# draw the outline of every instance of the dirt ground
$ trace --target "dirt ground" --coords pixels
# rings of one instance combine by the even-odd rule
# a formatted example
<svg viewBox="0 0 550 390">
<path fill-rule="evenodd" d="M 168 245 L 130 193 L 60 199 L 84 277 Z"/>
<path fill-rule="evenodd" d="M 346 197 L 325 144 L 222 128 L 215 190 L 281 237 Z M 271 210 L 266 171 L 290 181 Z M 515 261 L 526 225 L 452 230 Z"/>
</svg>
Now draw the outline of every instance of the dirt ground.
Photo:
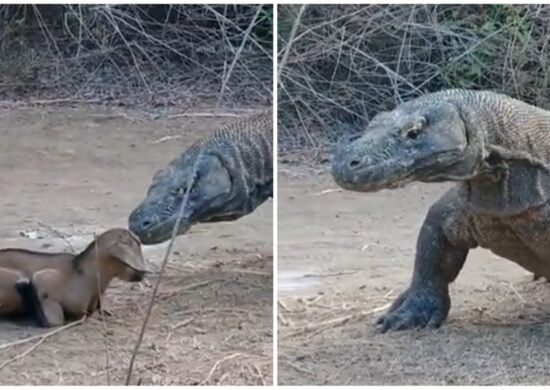
<svg viewBox="0 0 550 390">
<path fill-rule="evenodd" d="M 285 385 L 343 385 L 479 385 L 548 384 L 548 366 L 550 362 L 550 284 L 543 281 L 532 282 L 532 275 L 515 264 L 483 250 L 471 251 L 465 266 L 451 290 L 452 305 L 448 321 L 439 330 L 414 330 L 381 334 L 376 332 L 372 324 L 400 292 L 408 286 L 412 272 L 415 243 L 422 221 L 429 207 L 446 189 L 446 185 L 412 184 L 402 189 L 368 194 L 340 191 L 326 173 L 318 174 L 286 165 L 279 165 L 278 296 L 278 382 Z"/>
<path fill-rule="evenodd" d="M 232 118 L 179 118 L 151 120 L 141 118 L 135 113 L 109 110 L 97 107 L 63 108 L 45 108 L 0 109 L 0 208 L 2 215 L 0 230 L 0 247 L 20 247 L 50 251 L 82 249 L 93 239 L 93 234 L 114 227 L 126 227 L 127 215 L 142 199 L 154 173 L 178 155 L 194 140 Z M 272 202 L 268 201 L 253 214 L 235 222 L 197 226 L 176 241 L 135 367 L 132 383 L 173 385 L 208 384 L 271 384 L 272 377 Z M 82 385 L 103 384 L 123 384 L 129 362 L 156 279 L 154 274 L 144 283 L 114 282 L 105 297 L 105 306 L 113 315 L 104 319 L 96 314 L 82 324 L 43 338 L 35 338 L 14 346 L 17 340 L 44 334 L 49 331 L 0 320 L 0 384 Z M 167 244 L 144 247 L 144 253 L 151 270 L 158 269 Z"/>
</svg>

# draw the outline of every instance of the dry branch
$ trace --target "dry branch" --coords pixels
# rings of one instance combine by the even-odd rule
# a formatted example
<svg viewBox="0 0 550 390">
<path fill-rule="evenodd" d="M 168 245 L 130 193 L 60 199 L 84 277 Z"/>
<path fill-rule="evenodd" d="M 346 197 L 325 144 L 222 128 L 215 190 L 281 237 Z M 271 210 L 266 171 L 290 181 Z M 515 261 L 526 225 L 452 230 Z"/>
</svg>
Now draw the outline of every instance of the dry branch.
<svg viewBox="0 0 550 390">
<path fill-rule="evenodd" d="M 29 348 L 22 353 L 14 357 L 7 360 L 0 364 L 0 370 L 12 363 L 23 358 L 32 352 L 48 338 L 61 332 L 68 329 L 81 324 L 85 321 L 87 317 L 85 316 L 80 319 L 80 320 L 72 322 L 48 332 L 41 335 L 10 343 L 0 346 L 0 349 L 4 349 L 13 346 L 28 342 L 32 340 L 39 340 Z"/>
<path fill-rule="evenodd" d="M 173 245 L 178 232 L 182 217 L 187 205 L 189 197 L 189 192 L 186 192 L 182 201 L 172 232 L 171 237 L 164 256 L 158 275 L 157 280 L 154 286 L 151 298 L 148 305 L 146 315 L 143 321 L 141 329 L 133 352 L 130 361 L 125 382 L 125 385 L 129 385 L 131 380 L 134 364 L 145 333 L 146 329 L 155 301 L 162 277 L 167 264 L 169 256 L 172 250 Z M 187 184 L 188 188 L 191 188 L 196 177 L 199 162 L 201 161 L 202 155 L 202 150 L 198 155 L 193 168 L 192 173 L 189 178 Z"/>
<path fill-rule="evenodd" d="M 241 356 L 241 353 L 234 353 L 219 360 L 215 362 L 208 375 L 200 384 L 201 385 L 207 384 L 211 379 L 213 375 L 218 368 L 221 364 L 222 363 L 231 359 Z"/>
<path fill-rule="evenodd" d="M 150 109 L 165 106 L 181 107 L 190 100 L 207 100 L 211 103 L 257 103 L 264 104 L 271 102 L 272 72 L 272 39 L 263 31 L 268 31 L 269 18 L 258 18 L 260 8 L 267 14 L 271 13 L 272 5 L 234 5 L 229 9 L 224 5 L 158 4 L 145 6 L 140 4 L 74 5 L 4 5 L 0 17 L 0 101 L 24 100 L 29 104 L 49 105 L 53 104 L 102 103 L 145 106 Z M 233 61 L 230 72 L 222 73 L 223 69 Z M 236 41 L 241 43 L 235 56 Z"/>
<path fill-rule="evenodd" d="M 282 49 L 278 69 L 279 151 L 286 153 L 311 149 L 323 154 L 331 153 L 339 138 L 360 132 L 374 115 L 381 111 L 391 109 L 401 102 L 425 93 L 447 88 L 465 88 L 497 90 L 530 103 L 545 107 L 550 99 L 550 46 L 547 42 L 550 31 L 550 5 L 476 5 L 472 4 L 456 5 L 309 5 L 305 8 L 289 4 L 279 6 L 279 45 Z"/>
<path fill-rule="evenodd" d="M 346 324 L 346 323 L 354 321 L 355 322 L 363 319 L 388 308 L 390 304 L 385 305 L 368 311 L 364 311 L 357 313 L 350 314 L 345 316 L 335 318 L 321 322 L 317 323 L 311 323 L 291 333 L 285 335 L 281 338 L 285 339 L 305 334 L 309 334 L 309 336 L 312 336 L 327 329 L 338 327 Z"/>
</svg>

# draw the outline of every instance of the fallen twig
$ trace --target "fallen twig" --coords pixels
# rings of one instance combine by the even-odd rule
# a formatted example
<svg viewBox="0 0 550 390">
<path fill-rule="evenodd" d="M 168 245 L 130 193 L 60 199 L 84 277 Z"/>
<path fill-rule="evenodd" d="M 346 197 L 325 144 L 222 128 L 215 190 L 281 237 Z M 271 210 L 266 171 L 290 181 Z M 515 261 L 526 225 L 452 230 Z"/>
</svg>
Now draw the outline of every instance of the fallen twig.
<svg viewBox="0 0 550 390">
<path fill-rule="evenodd" d="M 206 286 L 212 283 L 218 282 L 222 280 L 210 280 L 208 281 L 204 281 L 190 284 L 186 286 L 179 288 L 167 291 L 163 291 L 157 294 L 157 298 L 160 299 L 165 299 L 186 291 L 192 290 L 197 288 Z"/>
<path fill-rule="evenodd" d="M 265 386 L 266 384 L 265 379 L 264 381 L 264 376 L 263 376 L 261 371 L 257 364 L 252 364 L 252 366 L 256 371 L 260 380 L 262 386 Z"/>
<path fill-rule="evenodd" d="M 307 333 L 312 333 L 312 335 L 316 334 L 326 329 L 341 326 L 353 320 L 357 321 L 378 312 L 389 308 L 390 304 L 386 304 L 386 305 L 373 309 L 369 311 L 351 314 L 341 317 L 335 318 L 325 321 L 319 323 L 309 324 L 294 332 L 286 335 L 281 338 L 288 338 L 293 337 Z"/>
<path fill-rule="evenodd" d="M 32 336 L 27 338 L 18 340 L 14 342 L 11 342 L 6 344 L 0 345 L 0 350 L 1 350 L 19 345 L 36 340 L 49 337 L 71 327 L 75 326 L 84 322 L 87 317 L 83 317 L 82 319 L 69 323 L 50 332 L 39 335 Z"/>
<path fill-rule="evenodd" d="M 216 371 L 220 364 L 224 362 L 239 356 L 242 354 L 240 353 L 235 353 L 233 354 L 225 357 L 215 362 L 208 375 L 199 385 L 203 385 L 209 382 L 213 375 L 215 371 Z"/>
<path fill-rule="evenodd" d="M 314 277 L 314 278 L 329 277 L 339 276 L 355 274 L 359 272 L 358 270 L 353 270 L 347 271 L 343 270 L 345 271 L 332 272 L 315 274 L 311 273 L 309 274 L 305 274 L 301 277 L 305 278 L 309 278 Z"/>
<path fill-rule="evenodd" d="M 14 357 L 3 362 L 0 366 L 0 370 L 12 363 L 28 355 L 34 350 L 48 338 L 65 330 L 75 326 L 81 324 L 85 321 L 87 317 L 85 316 L 80 319 L 80 320 L 69 323 L 54 330 L 41 335 L 26 339 L 15 342 L 1 346 L 0 349 L 3 349 L 12 346 L 18 345 L 31 340 L 32 339 L 38 339 L 38 341 L 25 351 L 22 353 Z"/>
<path fill-rule="evenodd" d="M 73 254 L 77 254 L 74 248 L 68 239 L 68 237 L 56 229 L 46 224 L 39 221 L 37 221 L 37 224 L 42 227 L 46 229 L 52 233 L 56 236 L 62 239 L 68 246 Z"/>
<path fill-rule="evenodd" d="M 231 272 L 248 275 L 252 275 L 266 277 L 272 277 L 274 273 L 270 272 L 266 272 L 250 270 L 240 269 L 235 269 L 230 271 L 233 271 Z"/>
<path fill-rule="evenodd" d="M 316 196 L 320 196 L 335 192 L 341 192 L 344 190 L 340 188 L 334 188 L 332 189 L 327 189 L 322 191 L 318 193 L 316 193 Z"/>
<path fill-rule="evenodd" d="M 207 112 L 192 112 L 190 113 L 184 113 L 168 115 L 167 114 L 166 119 L 180 118 L 203 117 L 213 118 L 222 117 L 239 117 L 242 115 L 240 114 L 228 112 L 217 112 L 213 113 Z"/>
<path fill-rule="evenodd" d="M 164 136 L 148 143 L 153 144 L 158 144 L 169 140 L 176 139 L 180 139 L 181 137 L 181 135 L 176 135 L 172 136 Z"/>
</svg>

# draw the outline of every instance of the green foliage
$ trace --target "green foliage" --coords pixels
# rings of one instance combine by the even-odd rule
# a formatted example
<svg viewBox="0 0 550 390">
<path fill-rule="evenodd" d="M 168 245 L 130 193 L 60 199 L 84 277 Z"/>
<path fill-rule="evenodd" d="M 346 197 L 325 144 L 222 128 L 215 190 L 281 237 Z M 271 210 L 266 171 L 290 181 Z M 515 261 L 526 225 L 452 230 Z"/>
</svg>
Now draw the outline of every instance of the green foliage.
<svg viewBox="0 0 550 390">
<path fill-rule="evenodd" d="M 508 42 L 514 42 L 514 46 L 524 47 L 530 43 L 533 26 L 533 19 L 521 15 L 521 8 L 516 6 L 503 4 L 481 6 L 472 7 L 471 17 L 464 17 L 459 10 L 453 10 L 450 14 L 448 20 L 449 25 L 456 29 L 468 30 L 474 33 L 480 42 L 471 49 L 463 53 L 457 53 L 457 58 L 451 58 L 448 65 L 443 68 L 441 74 L 449 86 L 459 86 L 465 88 L 473 88 L 482 82 L 487 68 L 497 65 L 502 58 L 500 58 L 501 53 L 493 47 L 504 39 Z M 461 47 L 461 37 L 449 37 L 450 47 Z"/>
<path fill-rule="evenodd" d="M 260 12 L 259 19 L 254 28 L 253 31 L 258 41 L 262 42 L 265 47 L 272 48 L 273 34 L 273 7 L 270 5 L 265 5 Z"/>
</svg>

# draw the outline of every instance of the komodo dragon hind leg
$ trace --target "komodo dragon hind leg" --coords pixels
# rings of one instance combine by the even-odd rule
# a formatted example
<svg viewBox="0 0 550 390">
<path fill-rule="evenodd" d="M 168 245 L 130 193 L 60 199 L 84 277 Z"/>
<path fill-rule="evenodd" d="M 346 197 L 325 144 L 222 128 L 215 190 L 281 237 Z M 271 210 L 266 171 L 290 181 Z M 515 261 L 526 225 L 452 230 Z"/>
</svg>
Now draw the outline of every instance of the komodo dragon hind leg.
<svg viewBox="0 0 550 390">
<path fill-rule="evenodd" d="M 48 327 L 48 322 L 45 315 L 40 302 L 37 291 L 33 283 L 28 279 L 24 278 L 19 280 L 15 284 L 15 288 L 21 297 L 24 307 L 25 313 L 34 319 L 40 327 Z"/>
<path fill-rule="evenodd" d="M 432 207 L 421 229 L 417 244 L 414 271 L 410 287 L 397 298 L 387 312 L 377 320 L 376 325 L 379 331 L 384 332 L 391 330 L 400 330 L 412 328 L 438 328 L 446 320 L 450 307 L 449 285 L 457 276 L 464 263 L 469 250 L 468 248 L 459 248 L 452 245 L 444 234 L 441 223 L 446 216 L 444 210 L 439 211 L 437 207 Z"/>
</svg>

